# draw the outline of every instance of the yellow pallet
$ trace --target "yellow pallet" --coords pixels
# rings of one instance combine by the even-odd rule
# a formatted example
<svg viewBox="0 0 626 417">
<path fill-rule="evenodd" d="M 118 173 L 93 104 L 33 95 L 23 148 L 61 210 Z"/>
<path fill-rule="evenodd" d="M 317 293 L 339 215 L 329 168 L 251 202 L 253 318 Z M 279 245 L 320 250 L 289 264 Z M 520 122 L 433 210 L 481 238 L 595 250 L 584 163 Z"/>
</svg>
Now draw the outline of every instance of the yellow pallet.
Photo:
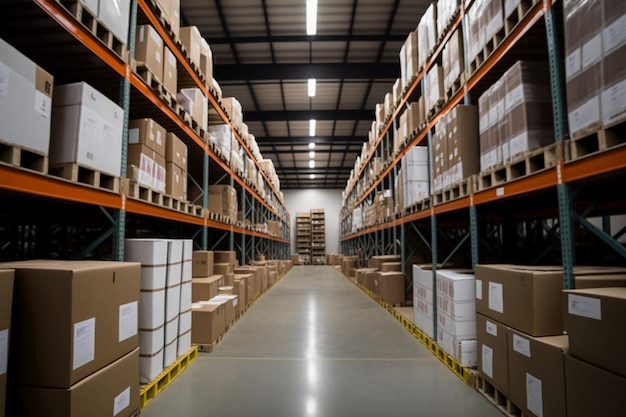
<svg viewBox="0 0 626 417">
<path fill-rule="evenodd" d="M 198 356 L 198 350 L 197 346 L 193 346 L 187 353 L 179 358 L 169 367 L 151 382 L 141 387 L 140 392 L 140 406 L 142 409 L 162 391 L 167 386 Z"/>
</svg>

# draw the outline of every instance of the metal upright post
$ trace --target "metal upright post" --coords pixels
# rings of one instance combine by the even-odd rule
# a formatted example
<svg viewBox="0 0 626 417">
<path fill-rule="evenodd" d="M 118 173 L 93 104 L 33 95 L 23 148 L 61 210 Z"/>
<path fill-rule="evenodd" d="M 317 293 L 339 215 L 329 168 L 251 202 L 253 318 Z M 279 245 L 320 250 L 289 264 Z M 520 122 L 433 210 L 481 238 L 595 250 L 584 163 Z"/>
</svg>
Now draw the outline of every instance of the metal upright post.
<svg viewBox="0 0 626 417">
<path fill-rule="evenodd" d="M 233 251 L 234 249 L 234 231 L 231 226 L 231 228 L 229 234 L 229 251 Z M 233 189 L 234 187 L 234 177 L 231 175 L 229 178 L 230 185 Z"/>
<path fill-rule="evenodd" d="M 210 161 L 208 153 L 205 152 L 203 156 L 203 177 L 202 182 L 203 186 L 202 195 L 202 203 L 205 213 L 208 209 L 208 203 L 209 181 L 209 165 Z M 208 228 L 205 224 L 202 229 L 202 250 L 208 250 Z"/>
<path fill-rule="evenodd" d="M 244 265 L 246 264 L 246 234 L 244 230 L 241 234 L 241 264 Z M 242 187 L 241 194 L 241 199 L 242 205 L 241 203 L 242 218 L 243 222 L 242 223 L 242 229 L 245 223 L 246 203 L 246 192 L 245 187 Z"/>
</svg>

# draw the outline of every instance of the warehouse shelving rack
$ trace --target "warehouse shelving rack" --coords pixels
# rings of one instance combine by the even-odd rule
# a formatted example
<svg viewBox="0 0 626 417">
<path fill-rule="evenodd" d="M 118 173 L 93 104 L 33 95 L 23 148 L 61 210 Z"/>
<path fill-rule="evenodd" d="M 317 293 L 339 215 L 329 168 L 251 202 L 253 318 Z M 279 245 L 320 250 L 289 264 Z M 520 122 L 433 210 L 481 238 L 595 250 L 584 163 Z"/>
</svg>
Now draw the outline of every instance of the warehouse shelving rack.
<svg viewBox="0 0 626 417">
<path fill-rule="evenodd" d="M 581 158 L 574 158 L 570 150 L 574 143 L 567 139 L 567 115 L 565 103 L 562 45 L 557 29 L 561 22 L 561 2 L 548 0 L 528 3 L 526 14 L 464 85 L 420 131 L 413 133 L 400 153 L 385 159 L 403 107 L 423 90 L 423 76 L 438 59 L 445 43 L 456 29 L 460 28 L 467 44 L 467 10 L 474 4 L 471 0 L 461 4 L 459 14 L 430 59 L 404 94 L 400 103 L 386 123 L 374 146 L 358 172 L 357 181 L 348 192 L 341 213 L 341 248 L 345 255 L 359 256 L 359 266 L 371 255 L 401 254 L 403 272 L 407 274 L 413 263 L 431 263 L 434 271 L 443 264 L 475 265 L 480 262 L 534 263 L 560 262 L 564 269 L 564 288 L 574 288 L 573 267 L 579 261 L 601 263 L 625 263 L 626 249 L 616 240 L 625 234 L 626 230 L 611 231 L 609 215 L 626 213 L 626 197 L 614 187 L 626 178 L 626 131 L 623 124 L 607 129 L 606 134 L 612 137 L 614 146 L 603 149 L 592 137 L 589 152 Z M 439 119 L 458 104 L 471 104 L 471 93 L 484 90 L 503 73 L 511 59 L 508 54 L 518 53 L 523 42 L 535 42 L 532 54 L 537 46 L 537 32 L 543 40 L 550 71 L 555 142 L 546 152 L 552 152 L 554 162 L 513 180 L 489 187 L 478 186 L 476 176 L 466 180 L 465 189 L 459 188 L 458 195 L 445 201 L 437 201 L 434 195 L 383 223 L 353 232 L 351 225 L 353 210 L 364 202 L 371 202 L 373 194 L 388 189 L 393 191 L 400 161 L 411 147 L 431 142 L 431 131 Z M 381 176 L 367 184 L 364 174 L 375 156 L 384 161 Z M 588 245 L 587 249 L 576 243 L 592 235 L 614 251 L 609 256 L 602 245 Z M 586 219 L 592 216 L 602 217 L 602 228 L 596 227 Z M 437 309 L 437 298 L 433 293 L 433 309 Z M 358 195 L 357 188 L 366 190 Z M 437 275 L 433 272 L 433 284 Z"/>
<path fill-rule="evenodd" d="M 1 20 L 0 36 L 54 75 L 56 83 L 87 81 L 120 105 L 125 111 L 121 178 L 125 177 L 129 118 L 150 117 L 183 140 L 189 149 L 189 169 L 190 183 L 200 184 L 199 209 L 193 212 L 178 211 L 129 196 L 126 190 L 114 191 L 93 187 L 22 168 L 19 163 L 0 164 L 0 192 L 7 203 L 2 208 L 6 221 L 0 227 L 4 257 L 15 259 L 52 256 L 45 244 L 51 241 L 66 247 L 58 256 L 77 258 L 97 256 L 107 259 L 124 260 L 124 237 L 138 236 L 193 237 L 197 248 L 239 250 L 241 263 L 252 261 L 257 253 L 286 260 L 289 253 L 289 215 L 279 192 L 272 184 L 239 133 L 230 123 L 217 98 L 208 89 L 187 59 L 178 41 L 172 38 L 159 18 L 156 6 L 144 0 L 132 0 L 128 48 L 107 46 L 100 38 L 104 26 L 88 27 L 80 22 L 91 16 L 81 16 L 81 4 L 77 1 L 34 0 L 30 2 L 13 1 L 6 5 Z M 134 40 L 136 27 L 139 22 L 152 24 L 175 55 L 178 63 L 179 89 L 186 86 L 202 89 L 223 122 L 230 126 L 234 136 L 263 175 L 263 190 L 256 190 L 237 174 L 211 149 L 203 138 L 180 118 L 173 109 L 133 71 Z M 208 218 L 208 185 L 225 182 L 237 188 L 242 213 L 254 224 L 270 220 L 283 222 L 283 236 L 272 236 L 236 220 L 226 222 Z"/>
</svg>

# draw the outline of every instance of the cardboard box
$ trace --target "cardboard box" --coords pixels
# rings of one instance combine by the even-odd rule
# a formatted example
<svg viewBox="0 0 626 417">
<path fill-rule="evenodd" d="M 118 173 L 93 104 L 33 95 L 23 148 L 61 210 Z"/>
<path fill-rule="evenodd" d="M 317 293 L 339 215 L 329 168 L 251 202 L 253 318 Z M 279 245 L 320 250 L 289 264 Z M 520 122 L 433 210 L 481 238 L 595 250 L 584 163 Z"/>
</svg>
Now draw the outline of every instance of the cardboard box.
<svg viewBox="0 0 626 417">
<path fill-rule="evenodd" d="M 402 268 L 402 263 L 400 262 L 383 262 L 381 265 L 381 272 L 388 272 L 392 271 L 397 272 L 401 272 Z"/>
<path fill-rule="evenodd" d="M 193 251 L 193 258 L 192 277 L 211 277 L 214 273 L 214 252 L 210 251 Z"/>
<path fill-rule="evenodd" d="M 174 53 L 166 46 L 164 46 L 163 71 L 163 85 L 165 89 L 172 97 L 176 96 L 178 90 L 177 85 L 178 78 L 177 77 L 177 59 Z"/>
<path fill-rule="evenodd" d="M 141 356 L 151 356 L 157 354 L 162 350 L 164 346 L 165 336 L 165 326 L 163 325 L 155 329 L 147 330 L 139 329 L 139 352 Z"/>
<path fill-rule="evenodd" d="M 138 25 L 136 34 L 135 58 L 139 65 L 144 65 L 160 83 L 164 81 L 164 43 L 158 32 L 150 25 Z"/>
<path fill-rule="evenodd" d="M 128 145 L 127 156 L 127 177 L 144 187 L 148 187 L 161 192 L 165 192 L 166 186 L 166 167 L 164 158 L 146 146 L 141 144 Z"/>
<path fill-rule="evenodd" d="M 401 259 L 399 255 L 380 255 L 378 256 L 374 256 L 369 259 L 368 260 L 368 268 L 372 268 L 380 270 L 382 266 L 383 263 L 390 262 L 397 262 Z"/>
<path fill-rule="evenodd" d="M 621 63 L 626 52 L 626 36 L 624 30 L 624 21 L 626 17 L 626 6 L 621 2 L 602 0 L 604 18 L 602 27 L 603 39 L 602 65 L 603 69 L 601 91 L 601 106 L 603 127 L 608 127 L 626 119 L 626 97 L 622 93 L 626 85 L 626 70 Z M 615 36 L 618 32 L 620 35 Z"/>
<path fill-rule="evenodd" d="M 224 275 L 234 273 L 234 269 L 233 264 L 229 263 L 215 263 L 214 266 L 214 270 L 215 274 Z"/>
<path fill-rule="evenodd" d="M 178 335 L 177 324 L 177 319 L 180 312 L 181 284 L 177 284 L 167 288 L 165 294 L 165 341 L 167 345 L 170 342 Z"/>
<path fill-rule="evenodd" d="M 602 288 L 564 291 L 567 298 L 567 313 L 565 318 L 570 341 L 570 354 L 574 357 L 622 376 L 626 376 L 626 365 L 623 360 L 624 324 L 622 319 L 624 308 L 626 304 L 626 288 Z"/>
<path fill-rule="evenodd" d="M 140 383 L 147 384 L 151 382 L 159 376 L 163 372 L 164 356 L 164 346 L 160 350 L 155 353 L 151 355 L 140 355 L 139 362 L 139 377 Z"/>
<path fill-rule="evenodd" d="M 477 344 L 476 340 L 458 340 L 448 333 L 441 329 L 438 329 L 438 333 L 437 342 L 439 346 L 463 366 L 468 367 L 477 367 Z"/>
<path fill-rule="evenodd" d="M 169 0 L 169 11 L 168 15 L 170 20 L 171 30 L 175 33 L 178 38 L 180 38 L 180 0 Z"/>
<path fill-rule="evenodd" d="M 565 354 L 566 396 L 568 417 L 609 416 L 617 416 L 626 415 L 626 397 L 615 394 L 626 392 L 626 378 L 604 370 Z"/>
<path fill-rule="evenodd" d="M 130 0 L 99 0 L 98 18 L 125 46 L 127 44 L 129 36 L 130 16 Z"/>
<path fill-rule="evenodd" d="M 180 296 L 180 310 L 179 310 L 181 314 L 187 311 L 191 308 L 192 300 L 192 281 L 182 282 L 180 286 L 181 287 Z M 181 332 L 179 329 L 179 335 Z"/>
<path fill-rule="evenodd" d="M 389 272 L 377 272 L 377 277 L 379 285 L 379 290 L 378 294 L 383 301 L 393 306 L 398 305 L 404 305 L 405 301 L 405 290 L 404 273 L 391 271 Z"/>
<path fill-rule="evenodd" d="M 200 66 L 199 64 L 200 72 L 204 75 L 206 80 L 213 80 L 213 55 L 210 47 L 207 41 L 203 38 L 201 39 L 201 43 Z"/>
<path fill-rule="evenodd" d="M 200 60 L 202 48 L 202 38 L 201 34 L 199 30 L 196 26 L 191 26 L 189 27 L 181 27 L 179 31 L 180 39 L 184 46 L 187 51 L 187 56 L 199 69 L 200 65 Z"/>
<path fill-rule="evenodd" d="M 18 146 L 48 156 L 50 145 L 52 98 L 54 80 L 52 76 L 0 38 L 0 61 L 6 68 L 7 74 L 3 75 L 3 93 L 0 97 L 0 142 Z M 28 123 L 23 122 L 28 119 Z"/>
<path fill-rule="evenodd" d="M 194 303 L 192 307 L 192 333 L 191 338 L 192 344 L 205 345 L 209 345 L 214 343 L 224 334 L 226 321 L 225 316 L 225 306 L 222 304 L 198 304 Z"/>
<path fill-rule="evenodd" d="M 6 404 L 7 378 L 7 369 L 10 340 L 10 331 L 13 294 L 14 280 L 14 270 L 7 269 L 5 270 L 0 270 L 0 416 L 4 416 L 4 412 Z"/>
<path fill-rule="evenodd" d="M 508 348 L 508 327 L 481 314 L 476 313 L 476 333 L 478 364 L 478 373 L 508 398 L 509 395 Z"/>
<path fill-rule="evenodd" d="M 367 288 L 368 284 L 368 282 L 372 281 L 373 283 L 373 278 L 370 278 L 369 275 L 375 275 L 378 270 L 374 268 L 361 268 L 355 270 L 355 277 L 358 283 L 363 286 Z"/>
<path fill-rule="evenodd" d="M 166 163 L 172 163 L 176 165 L 183 171 L 187 172 L 188 168 L 188 149 L 187 145 L 175 135 L 169 131 L 166 135 L 165 144 L 165 155 Z"/>
<path fill-rule="evenodd" d="M 81 82 L 56 87 L 53 104 L 52 119 L 52 131 L 50 141 L 50 165 L 58 164 L 77 163 L 113 176 L 120 176 L 124 112 L 118 105 L 88 84 Z"/>
<path fill-rule="evenodd" d="M 533 336 L 561 335 L 564 329 L 561 305 L 561 295 L 563 283 L 563 273 L 561 267 L 541 267 L 506 265 L 477 265 L 475 269 L 476 289 L 476 311 L 513 328 Z"/>
<path fill-rule="evenodd" d="M 166 289 L 164 288 L 156 289 L 141 290 L 139 302 L 139 328 L 143 330 L 151 330 L 156 329 L 165 324 Z"/>
<path fill-rule="evenodd" d="M 193 254 L 194 241 L 191 239 L 182 239 L 183 246 L 182 255 L 182 269 L 181 282 L 191 282 L 192 276 Z"/>
<path fill-rule="evenodd" d="M 252 279 L 252 274 L 235 274 L 234 284 L 234 288 L 233 293 L 238 296 L 239 303 L 241 308 L 241 310 L 245 309 L 249 302 L 249 297 L 247 291 L 247 281 Z"/>
<path fill-rule="evenodd" d="M 420 67 L 425 65 L 428 57 L 436 45 L 438 39 L 437 20 L 437 3 L 432 2 L 424 12 L 419 21 L 417 29 L 418 35 L 417 34 L 418 46 L 418 62 Z"/>
<path fill-rule="evenodd" d="M 83 416 L 98 417 L 129 417 L 140 408 L 140 399 L 139 380 L 137 371 L 139 367 L 139 352 L 137 348 L 129 353 L 68 388 L 63 389 L 29 386 L 23 386 L 20 391 L 21 399 L 20 404 L 22 408 L 18 415 L 26 417 L 46 416 L 55 417 L 79 417 Z"/>
<path fill-rule="evenodd" d="M 182 280 L 183 247 L 183 240 L 175 239 L 170 239 L 168 242 L 167 265 L 167 272 L 166 283 L 167 287 L 181 284 Z"/>
<path fill-rule="evenodd" d="M 180 167 L 172 163 L 166 163 L 166 185 L 165 190 L 166 194 L 171 196 L 179 200 L 183 201 L 187 201 L 187 172 L 182 170 Z"/>
<path fill-rule="evenodd" d="M 176 97 L 179 103 L 191 116 L 194 121 L 197 122 L 201 129 L 206 131 L 208 127 L 208 100 L 200 88 L 183 88 L 178 93 Z"/>
<path fill-rule="evenodd" d="M 209 300 L 213 298 L 217 295 L 218 289 L 219 287 L 223 286 L 223 277 L 220 275 L 213 275 L 206 278 L 192 278 L 192 303 Z"/>
<path fill-rule="evenodd" d="M 510 392 L 510 399 L 514 404 L 522 409 L 525 414 L 536 416 L 547 416 L 564 417 L 568 414 L 566 408 L 565 387 L 564 355 L 567 351 L 568 341 L 567 336 L 552 336 L 535 338 L 509 328 L 508 333 L 508 361 Z"/>
<path fill-rule="evenodd" d="M 478 110 L 477 106 L 463 105 L 457 105 L 451 111 L 447 119 L 447 130 L 448 136 L 447 151 L 449 156 L 448 163 L 448 168 L 450 175 L 449 181 L 450 185 L 454 185 L 479 172 L 480 168 Z"/>
<path fill-rule="evenodd" d="M 15 287 L 14 310 L 16 326 L 12 328 L 13 340 L 12 361 L 15 361 L 21 384 L 66 388 L 138 347 L 138 308 L 140 277 L 140 265 L 135 263 L 83 261 L 31 261 L 0 264 L 0 268 L 15 268 Z M 57 314 L 48 314 L 54 310 Z"/>
<path fill-rule="evenodd" d="M 224 314 L 226 328 L 234 322 L 235 318 L 235 299 L 230 296 L 226 295 L 218 295 L 210 300 L 201 302 L 198 304 L 209 305 L 224 305 Z"/>
<path fill-rule="evenodd" d="M 187 354 L 192 346 L 191 339 L 191 335 L 192 331 L 190 328 L 188 331 L 178 337 L 178 344 L 177 353 L 178 357 L 180 357 Z M 191 310 L 189 313 L 191 321 Z"/>
<path fill-rule="evenodd" d="M 178 350 L 178 335 L 172 341 L 166 344 L 164 348 L 163 363 L 164 369 L 168 368 L 176 361 Z M 176 320 L 176 328 L 178 324 L 178 317 Z"/>
<path fill-rule="evenodd" d="M 165 156 L 166 152 L 166 130 L 153 120 L 151 119 L 145 118 L 143 119 L 137 119 L 129 121 L 129 137 L 128 141 L 129 145 L 134 144 L 141 144 L 146 146 L 161 156 Z"/>
</svg>

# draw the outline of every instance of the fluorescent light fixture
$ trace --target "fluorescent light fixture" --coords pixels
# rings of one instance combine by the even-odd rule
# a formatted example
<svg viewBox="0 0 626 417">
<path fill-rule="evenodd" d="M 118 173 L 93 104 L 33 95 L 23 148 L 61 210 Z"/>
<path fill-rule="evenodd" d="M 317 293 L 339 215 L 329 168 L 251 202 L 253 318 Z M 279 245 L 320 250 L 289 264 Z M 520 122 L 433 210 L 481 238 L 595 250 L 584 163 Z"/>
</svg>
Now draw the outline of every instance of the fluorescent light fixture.
<svg viewBox="0 0 626 417">
<path fill-rule="evenodd" d="M 312 150 L 315 149 L 316 145 L 314 142 L 310 142 L 312 143 L 309 143 L 308 148 Z"/>
<path fill-rule="evenodd" d="M 311 179 L 315 179 L 316 175 L 315 177 L 315 174 L 310 174 L 309 177 Z"/>
<path fill-rule="evenodd" d="M 316 121 L 315 119 L 311 119 L 309 122 L 309 134 L 311 137 L 316 135 Z"/>
<path fill-rule="evenodd" d="M 316 93 L 316 80 L 315 78 L 312 78 L 308 79 L 308 96 L 311 97 L 315 97 Z"/>
<path fill-rule="evenodd" d="M 309 160 L 309 168 L 313 169 L 314 167 L 315 169 L 315 160 Z"/>
<path fill-rule="evenodd" d="M 307 35 L 311 36 L 316 35 L 317 31 L 317 10 L 318 0 L 306 0 L 306 25 Z"/>
<path fill-rule="evenodd" d="M 315 153 L 314 151 L 310 151 L 309 153 L 309 157 L 310 159 L 314 159 L 315 157 Z"/>
</svg>

